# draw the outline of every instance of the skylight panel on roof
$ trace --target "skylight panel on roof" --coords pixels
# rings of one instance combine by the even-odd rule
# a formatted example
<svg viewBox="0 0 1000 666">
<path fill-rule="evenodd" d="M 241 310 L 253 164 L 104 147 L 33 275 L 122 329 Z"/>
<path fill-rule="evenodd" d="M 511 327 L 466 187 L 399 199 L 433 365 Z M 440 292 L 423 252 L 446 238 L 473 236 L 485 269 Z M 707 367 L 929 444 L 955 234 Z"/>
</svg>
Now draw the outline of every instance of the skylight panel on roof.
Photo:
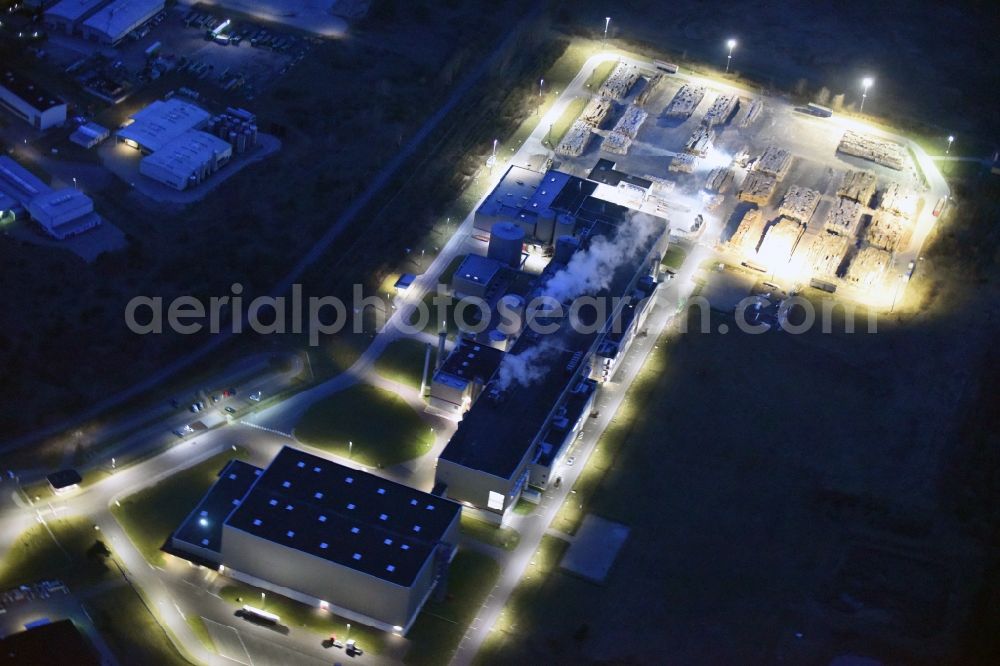
<svg viewBox="0 0 1000 666">
<path fill-rule="evenodd" d="M 327 549 L 328 547 L 328 543 L 324 542 L 320 542 L 319 547 L 322 549 Z"/>
<path fill-rule="evenodd" d="M 277 500 L 272 498 L 269 502 L 270 507 L 271 506 L 275 506 L 278 504 Z"/>
<path fill-rule="evenodd" d="M 387 538 L 384 540 L 384 544 L 387 545 L 391 545 L 393 542 L 391 538 Z"/>
<path fill-rule="evenodd" d="M 391 573 L 391 572 L 395 571 L 395 566 L 390 564 L 386 566 L 386 570 Z"/>
<path fill-rule="evenodd" d="M 419 525 L 414 525 L 413 530 L 415 532 L 420 532 L 421 530 L 421 526 Z"/>
<path fill-rule="evenodd" d="M 256 526 L 260 526 L 262 523 L 261 519 L 254 519 L 253 521 L 253 525 Z"/>
<path fill-rule="evenodd" d="M 355 504 L 351 503 L 348 503 L 347 505 L 347 509 L 350 510 L 352 510 L 356 508 Z"/>
<path fill-rule="evenodd" d="M 288 482 L 287 480 L 282 483 L 282 487 L 285 488 L 290 488 L 291 484 L 289 480 Z"/>
<path fill-rule="evenodd" d="M 349 484 L 353 483 L 354 478 L 349 476 L 345 478 L 345 482 Z"/>
<path fill-rule="evenodd" d="M 323 493 L 321 492 L 317 492 L 314 494 L 314 498 L 317 499 L 322 499 L 323 495 Z"/>
<path fill-rule="evenodd" d="M 385 493 L 385 489 L 383 488 L 378 488 L 377 493 L 381 495 L 384 495 Z"/>
<path fill-rule="evenodd" d="M 325 515 L 320 515 L 317 519 L 321 522 L 326 522 L 327 518 L 327 516 Z"/>
<path fill-rule="evenodd" d="M 356 526 L 351 528 L 351 532 L 354 534 L 358 534 L 360 531 L 360 529 Z"/>
<path fill-rule="evenodd" d="M 303 468 L 305 467 L 305 463 L 304 461 L 300 461 L 297 463 L 297 467 L 299 468 Z"/>
<path fill-rule="evenodd" d="M 237 477 L 235 473 L 230 473 L 227 477 L 231 480 L 236 480 Z"/>
<path fill-rule="evenodd" d="M 410 548 L 410 546 L 409 545 L 404 543 L 404 544 L 401 545 L 401 549 L 404 550 L 409 550 Z"/>
<path fill-rule="evenodd" d="M 384 521 L 388 519 L 388 515 L 384 513 L 381 513 L 379 517 L 380 520 Z"/>
<path fill-rule="evenodd" d="M 286 536 L 289 538 L 293 538 L 295 536 L 295 532 L 291 530 L 290 530 L 286 532 Z"/>
<path fill-rule="evenodd" d="M 312 468 L 315 473 L 319 473 L 321 470 L 321 468 L 319 466 L 316 466 Z"/>
<path fill-rule="evenodd" d="M 362 559 L 362 555 L 359 553 L 354 553 L 353 555 L 353 559 L 359 561 Z"/>
</svg>

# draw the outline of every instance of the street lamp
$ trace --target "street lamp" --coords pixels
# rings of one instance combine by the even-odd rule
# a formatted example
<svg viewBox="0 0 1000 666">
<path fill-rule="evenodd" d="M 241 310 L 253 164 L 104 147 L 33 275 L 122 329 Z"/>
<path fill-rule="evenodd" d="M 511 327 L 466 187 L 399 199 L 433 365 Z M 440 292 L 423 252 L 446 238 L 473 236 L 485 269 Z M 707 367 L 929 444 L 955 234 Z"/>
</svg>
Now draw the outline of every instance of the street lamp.
<svg viewBox="0 0 1000 666">
<path fill-rule="evenodd" d="M 490 170 L 492 174 L 492 170 L 496 162 L 496 155 L 498 143 L 498 139 L 494 139 L 493 144 L 491 157 L 487 161 L 487 165 Z"/>
<path fill-rule="evenodd" d="M 351 441 L 349 441 L 349 459 L 353 458 L 352 457 L 353 451 L 353 442 Z"/>
<path fill-rule="evenodd" d="M 725 43 L 728 48 L 728 54 L 727 58 L 726 73 L 730 71 L 731 60 L 733 51 L 737 45 L 737 41 L 734 39 L 730 39 Z"/>
<path fill-rule="evenodd" d="M 949 135 L 947 139 L 948 144 L 946 150 L 946 155 L 950 153 L 950 149 L 954 140 L 954 136 L 953 135 Z"/>
<path fill-rule="evenodd" d="M 863 92 L 861 104 L 859 109 L 859 113 L 863 113 L 863 109 L 869 88 L 871 87 L 874 81 L 873 77 L 868 76 L 863 78 L 862 82 Z"/>
<path fill-rule="evenodd" d="M 611 18 L 609 15 L 605 20 L 606 21 L 605 26 L 602 47 L 606 47 L 607 36 L 610 22 Z"/>
<path fill-rule="evenodd" d="M 75 189 L 79 189 L 77 187 L 77 179 L 78 178 L 74 177 L 72 179 L 74 186 Z"/>
</svg>

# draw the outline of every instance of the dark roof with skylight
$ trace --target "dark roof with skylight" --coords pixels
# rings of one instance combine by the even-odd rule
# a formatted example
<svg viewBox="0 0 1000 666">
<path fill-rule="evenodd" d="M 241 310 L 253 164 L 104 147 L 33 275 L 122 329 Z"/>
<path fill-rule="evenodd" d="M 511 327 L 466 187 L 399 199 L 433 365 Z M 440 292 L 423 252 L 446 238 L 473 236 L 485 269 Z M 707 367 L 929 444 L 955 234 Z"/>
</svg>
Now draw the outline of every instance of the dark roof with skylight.
<svg viewBox="0 0 1000 666">
<path fill-rule="evenodd" d="M 246 495 L 227 521 L 228 526 L 403 586 L 410 586 L 460 511 L 460 504 L 285 446 Z"/>
</svg>

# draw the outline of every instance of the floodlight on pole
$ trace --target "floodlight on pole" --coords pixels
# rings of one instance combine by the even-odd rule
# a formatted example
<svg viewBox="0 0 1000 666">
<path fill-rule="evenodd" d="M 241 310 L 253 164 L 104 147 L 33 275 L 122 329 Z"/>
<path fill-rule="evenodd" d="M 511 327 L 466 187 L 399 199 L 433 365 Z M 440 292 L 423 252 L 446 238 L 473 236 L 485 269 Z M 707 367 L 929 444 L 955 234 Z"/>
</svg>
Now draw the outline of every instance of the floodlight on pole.
<svg viewBox="0 0 1000 666">
<path fill-rule="evenodd" d="M 863 78 L 862 81 L 863 92 L 861 104 L 859 108 L 859 113 L 863 113 L 863 109 L 869 88 L 873 85 L 874 81 L 872 77 L 868 76 Z"/>
<path fill-rule="evenodd" d="M 611 18 L 609 15 L 605 20 L 606 21 L 605 26 L 603 39 L 602 46 L 606 46 L 607 37 Z"/>
<path fill-rule="evenodd" d="M 946 150 L 946 155 L 950 153 L 950 149 L 954 140 L 954 136 L 953 135 L 949 135 L 947 139 L 948 144 Z"/>
<path fill-rule="evenodd" d="M 727 74 L 730 70 L 731 61 L 734 48 L 737 46 L 737 40 L 730 38 L 732 39 L 727 40 L 726 45 L 728 48 L 728 52 L 726 70 Z"/>
</svg>

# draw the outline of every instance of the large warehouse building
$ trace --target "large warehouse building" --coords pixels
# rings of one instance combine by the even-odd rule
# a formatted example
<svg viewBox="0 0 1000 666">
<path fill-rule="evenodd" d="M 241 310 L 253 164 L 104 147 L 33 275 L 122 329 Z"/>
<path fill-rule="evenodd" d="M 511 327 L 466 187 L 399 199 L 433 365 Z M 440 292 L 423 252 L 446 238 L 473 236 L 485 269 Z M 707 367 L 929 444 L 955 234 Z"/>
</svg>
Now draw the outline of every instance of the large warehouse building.
<svg viewBox="0 0 1000 666">
<path fill-rule="evenodd" d="M 99 9 L 107 4 L 109 0 L 61 0 L 44 12 L 44 22 L 51 30 L 62 32 L 68 35 L 80 33 L 82 23 Z"/>
<path fill-rule="evenodd" d="M 164 0 L 115 0 L 82 22 L 82 34 L 87 39 L 109 45 L 116 45 L 121 41 L 131 32 L 163 10 L 165 5 Z"/>
<path fill-rule="evenodd" d="M 144 157 L 140 164 L 140 173 L 178 190 L 184 190 L 188 187 L 196 185 L 227 163 L 232 156 L 232 146 L 227 142 L 213 135 L 197 130 L 191 130 L 171 140 L 150 155 Z"/>
<path fill-rule="evenodd" d="M 157 100 L 140 110 L 132 116 L 128 125 L 116 132 L 117 140 L 144 153 L 151 153 L 157 151 L 178 137 L 190 131 L 204 127 L 212 117 L 208 112 L 196 105 L 174 98 L 167 100 Z"/>
<path fill-rule="evenodd" d="M 7 156 L 0 156 L 0 219 L 17 219 L 27 213 L 49 235 L 60 240 L 98 226 L 103 220 L 94 212 L 93 201 L 83 193 L 73 188 L 53 189 Z"/>
<path fill-rule="evenodd" d="M 406 632 L 435 587 L 443 581 L 457 544 L 461 507 L 454 502 L 285 446 L 265 470 L 233 461 L 222 472 L 216 484 L 173 535 L 170 546 L 205 563 L 219 566 L 227 575 L 315 606 L 325 607 L 345 617 L 389 631 Z"/>
<path fill-rule="evenodd" d="M 551 171 L 538 180 L 540 188 L 560 186 L 544 195 L 553 199 L 546 207 L 577 211 L 572 217 L 563 212 L 558 223 L 567 232 L 558 236 L 552 260 L 540 276 L 532 294 L 549 296 L 566 305 L 576 296 L 585 294 L 616 298 L 603 321 L 593 320 L 580 328 L 564 316 L 555 331 L 545 334 L 528 329 L 522 332 L 481 391 L 438 460 L 436 478 L 446 496 L 476 510 L 483 518 L 500 523 L 528 486 L 544 490 L 553 479 L 595 398 L 598 382 L 610 378 L 656 292 L 656 275 L 668 242 L 667 222 L 593 197 L 594 183 Z M 518 202 L 533 202 L 534 193 L 519 189 Z M 515 204 L 514 219 L 522 219 L 523 205 Z M 490 199 L 503 202 L 507 195 L 494 192 Z M 474 398 L 455 392 L 465 404 Z"/>
<path fill-rule="evenodd" d="M 35 197 L 28 203 L 27 207 L 32 219 L 36 222 L 52 237 L 61 240 L 98 226 L 102 220 L 94 211 L 93 201 L 82 192 L 73 188 L 63 188 L 45 193 Z"/>
<path fill-rule="evenodd" d="M 44 130 L 64 123 L 67 116 L 67 107 L 66 102 L 45 90 L 33 82 L 6 69 L 0 80 L 0 105 L 7 110 L 37 129 Z"/>
</svg>

